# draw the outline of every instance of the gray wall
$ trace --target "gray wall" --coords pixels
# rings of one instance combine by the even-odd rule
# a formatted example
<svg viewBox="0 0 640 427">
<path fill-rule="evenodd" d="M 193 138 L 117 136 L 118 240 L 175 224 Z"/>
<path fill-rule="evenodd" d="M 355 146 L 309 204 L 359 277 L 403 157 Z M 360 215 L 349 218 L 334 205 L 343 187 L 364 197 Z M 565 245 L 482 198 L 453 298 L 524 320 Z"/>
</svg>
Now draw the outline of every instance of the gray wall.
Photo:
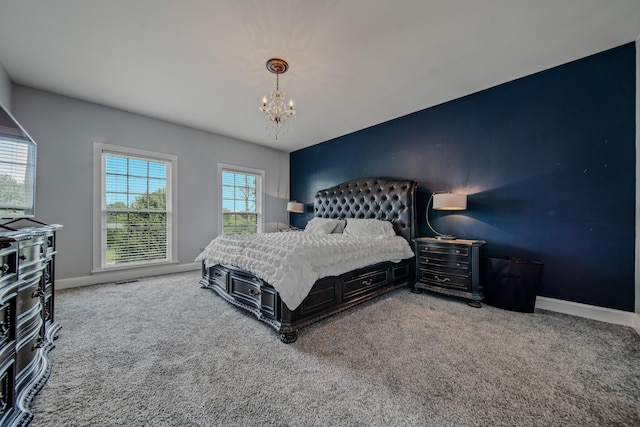
<svg viewBox="0 0 640 427">
<path fill-rule="evenodd" d="M 92 217 L 93 141 L 177 155 L 178 159 L 178 225 L 177 236 L 179 262 L 186 268 L 197 267 L 193 262 L 198 253 L 218 233 L 218 189 L 217 162 L 265 170 L 265 186 L 266 196 L 265 215 L 267 231 L 275 230 L 278 223 L 287 224 L 286 205 L 289 189 L 289 158 L 288 153 L 111 108 L 14 84 L 12 92 L 13 115 L 36 141 L 38 149 L 36 219 L 48 223 L 58 223 L 64 226 L 58 237 L 59 254 L 56 259 L 56 280 L 73 278 L 78 279 L 71 286 L 108 281 L 104 273 L 92 275 Z M 150 271 L 124 273 L 124 278 L 168 272 L 165 268 Z"/>
<path fill-rule="evenodd" d="M 7 110 L 11 111 L 11 82 L 2 64 L 0 64 L 0 105 L 3 105 Z"/>
</svg>

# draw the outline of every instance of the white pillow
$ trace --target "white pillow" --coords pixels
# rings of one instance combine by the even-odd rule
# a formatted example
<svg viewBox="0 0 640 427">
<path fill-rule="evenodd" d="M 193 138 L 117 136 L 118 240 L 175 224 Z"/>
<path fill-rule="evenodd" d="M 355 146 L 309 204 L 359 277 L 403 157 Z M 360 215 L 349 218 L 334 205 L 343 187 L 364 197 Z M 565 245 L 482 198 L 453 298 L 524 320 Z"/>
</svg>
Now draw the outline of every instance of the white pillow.
<svg viewBox="0 0 640 427">
<path fill-rule="evenodd" d="M 391 237 L 396 235 L 391 222 L 374 219 L 347 219 L 347 224 L 342 234 L 354 237 L 373 237 L 382 238 Z"/>
<path fill-rule="evenodd" d="M 340 225 L 343 221 L 336 219 L 323 218 L 317 217 L 313 217 L 307 224 L 304 231 L 307 233 L 326 234 L 331 234 L 336 227 L 340 227 Z"/>
</svg>

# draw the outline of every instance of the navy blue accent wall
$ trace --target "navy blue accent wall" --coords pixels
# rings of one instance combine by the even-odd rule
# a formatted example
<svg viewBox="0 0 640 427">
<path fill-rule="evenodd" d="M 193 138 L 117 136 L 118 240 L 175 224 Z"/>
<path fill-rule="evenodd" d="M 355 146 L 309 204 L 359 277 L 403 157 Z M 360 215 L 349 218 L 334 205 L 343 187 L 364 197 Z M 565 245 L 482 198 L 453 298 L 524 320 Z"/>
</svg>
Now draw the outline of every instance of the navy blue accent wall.
<svg viewBox="0 0 640 427">
<path fill-rule="evenodd" d="M 468 194 L 468 210 L 458 213 L 431 212 L 431 224 L 442 233 L 450 233 L 462 238 L 487 240 L 486 256 L 512 256 L 544 262 L 544 271 L 538 295 L 634 312 L 635 173 L 635 45 L 631 43 L 589 57 L 529 76 L 304 149 L 291 153 L 291 199 L 311 203 L 316 191 L 356 177 L 383 176 L 412 179 L 419 183 L 418 204 L 419 236 L 432 236 L 425 221 L 425 209 L 431 191 L 451 190 Z M 312 214 L 312 208 L 307 208 L 307 214 L 291 214 L 292 225 L 304 226 Z"/>
</svg>

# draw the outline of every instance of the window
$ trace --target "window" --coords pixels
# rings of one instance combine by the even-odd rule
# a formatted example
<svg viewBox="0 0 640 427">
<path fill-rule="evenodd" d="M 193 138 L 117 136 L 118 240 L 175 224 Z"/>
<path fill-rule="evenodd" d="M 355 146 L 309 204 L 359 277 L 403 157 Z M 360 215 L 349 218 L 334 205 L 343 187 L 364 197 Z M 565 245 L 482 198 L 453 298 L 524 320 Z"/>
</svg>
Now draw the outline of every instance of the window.
<svg viewBox="0 0 640 427">
<path fill-rule="evenodd" d="M 262 208 L 262 182 L 265 171 L 236 167 L 228 165 L 219 165 L 219 173 L 221 185 L 222 223 L 222 234 L 241 234 L 261 232 L 263 227 Z"/>
<path fill-rule="evenodd" d="M 34 212 L 36 157 L 36 146 L 31 140 L 24 137 L 18 137 L 6 134 L 0 131 L 0 217 L 32 217 Z"/>
<path fill-rule="evenodd" d="M 175 183 L 172 178 L 174 173 L 176 161 L 175 156 L 130 149 L 102 144 L 96 144 L 94 159 L 99 162 L 100 177 L 100 200 L 99 221 L 100 237 L 99 261 L 95 267 L 102 270 L 117 267 L 128 267 L 159 263 L 172 262 L 176 257 L 176 249 L 172 243 L 172 234 L 175 218 L 172 200 Z"/>
</svg>

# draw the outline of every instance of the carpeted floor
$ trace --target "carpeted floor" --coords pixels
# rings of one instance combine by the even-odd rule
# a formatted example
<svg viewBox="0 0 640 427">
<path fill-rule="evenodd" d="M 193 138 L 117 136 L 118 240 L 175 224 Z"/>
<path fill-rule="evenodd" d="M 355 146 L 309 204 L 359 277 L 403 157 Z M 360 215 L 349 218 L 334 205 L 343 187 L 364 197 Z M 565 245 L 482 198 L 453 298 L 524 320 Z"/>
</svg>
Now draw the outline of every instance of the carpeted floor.
<svg viewBox="0 0 640 427">
<path fill-rule="evenodd" d="M 301 330 L 297 343 L 282 344 L 274 330 L 198 285 L 198 272 L 150 278 L 120 285 L 110 284 L 58 291 L 56 295 L 56 320 L 63 326 L 50 357 L 53 365 L 51 377 L 30 406 L 35 416 L 31 426 L 268 426 L 272 425 L 305 426 L 353 425 L 362 426 L 640 426 L 640 337 L 633 329 L 549 312 L 515 313 L 487 306 L 475 310 L 460 300 L 429 293 L 415 295 L 405 288 Z"/>
</svg>

